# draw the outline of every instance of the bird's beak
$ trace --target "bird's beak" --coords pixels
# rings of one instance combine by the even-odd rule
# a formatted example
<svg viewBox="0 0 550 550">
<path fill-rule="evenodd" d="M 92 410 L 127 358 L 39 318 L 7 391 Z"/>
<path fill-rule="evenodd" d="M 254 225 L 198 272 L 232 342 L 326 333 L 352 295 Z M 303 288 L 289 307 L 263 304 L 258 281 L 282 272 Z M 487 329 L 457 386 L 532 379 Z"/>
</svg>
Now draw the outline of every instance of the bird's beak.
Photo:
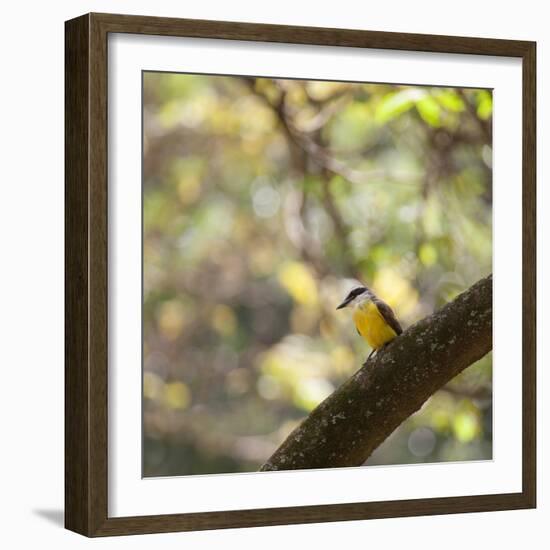
<svg viewBox="0 0 550 550">
<path fill-rule="evenodd" d="M 345 307 L 350 303 L 351 299 L 347 298 L 336 308 L 337 310 Z"/>
</svg>

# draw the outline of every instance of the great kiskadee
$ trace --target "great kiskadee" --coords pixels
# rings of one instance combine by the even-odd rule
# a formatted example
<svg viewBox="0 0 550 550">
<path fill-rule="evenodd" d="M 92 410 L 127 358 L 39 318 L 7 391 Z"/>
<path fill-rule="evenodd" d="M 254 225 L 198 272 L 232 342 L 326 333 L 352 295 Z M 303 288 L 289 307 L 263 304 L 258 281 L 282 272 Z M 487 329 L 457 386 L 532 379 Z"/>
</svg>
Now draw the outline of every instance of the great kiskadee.
<svg viewBox="0 0 550 550">
<path fill-rule="evenodd" d="M 372 349 L 367 359 L 368 360 L 374 352 L 381 348 L 403 332 L 400 324 L 390 306 L 380 299 L 368 288 L 363 286 L 359 286 L 352 289 L 341 304 L 336 308 L 339 309 L 349 306 L 353 306 L 353 313 L 352 315 L 358 334 L 364 338 Z"/>
</svg>

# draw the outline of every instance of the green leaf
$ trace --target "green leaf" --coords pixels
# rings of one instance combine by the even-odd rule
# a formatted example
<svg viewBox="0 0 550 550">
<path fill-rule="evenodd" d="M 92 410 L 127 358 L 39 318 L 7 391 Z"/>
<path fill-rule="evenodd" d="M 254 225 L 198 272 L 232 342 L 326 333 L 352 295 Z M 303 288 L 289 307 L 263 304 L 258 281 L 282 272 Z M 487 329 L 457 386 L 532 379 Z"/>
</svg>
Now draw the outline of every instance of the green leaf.
<svg viewBox="0 0 550 550">
<path fill-rule="evenodd" d="M 442 90 L 435 95 L 436 99 L 443 107 L 449 111 L 456 112 L 461 112 L 464 110 L 465 106 L 464 102 L 460 96 L 455 92 L 451 90 Z"/>
<path fill-rule="evenodd" d="M 378 105 L 375 112 L 375 119 L 380 124 L 384 124 L 406 112 L 412 108 L 416 102 L 423 98 L 426 94 L 426 91 L 416 88 L 408 88 L 397 92 L 388 94 L 387 94 Z"/>
<path fill-rule="evenodd" d="M 441 110 L 440 106 L 437 102 L 432 96 L 427 95 L 416 103 L 416 107 L 422 119 L 426 122 L 431 126 L 435 127 L 439 127 L 441 123 L 440 120 L 440 114 Z"/>
<path fill-rule="evenodd" d="M 477 116 L 483 120 L 487 120 L 492 114 L 493 106 L 492 97 L 492 93 L 487 90 L 481 90 L 477 95 Z"/>
</svg>

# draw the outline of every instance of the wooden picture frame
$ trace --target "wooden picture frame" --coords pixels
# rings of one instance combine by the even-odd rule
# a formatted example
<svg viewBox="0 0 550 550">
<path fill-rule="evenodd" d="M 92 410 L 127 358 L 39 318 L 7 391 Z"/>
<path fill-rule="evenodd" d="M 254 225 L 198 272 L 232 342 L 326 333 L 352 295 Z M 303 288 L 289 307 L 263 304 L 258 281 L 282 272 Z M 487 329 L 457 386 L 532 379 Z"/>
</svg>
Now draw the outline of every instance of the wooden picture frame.
<svg viewBox="0 0 550 550">
<path fill-rule="evenodd" d="M 65 262 L 66 344 L 65 367 L 65 525 L 69 529 L 87 536 L 100 536 L 352 520 L 532 508 L 536 506 L 536 279 L 536 195 L 536 47 L 535 42 L 350 30 L 102 14 L 88 14 L 66 22 L 65 33 L 66 120 L 65 149 Z M 108 313 L 107 108 L 107 38 L 109 33 L 123 33 L 252 41 L 514 57 L 521 59 L 523 75 L 523 179 L 522 183 L 523 203 L 523 362 L 522 366 L 523 430 L 522 454 L 523 489 L 518 493 L 340 504 L 131 517 L 108 517 L 108 418 L 107 395 L 108 365 L 107 330 Z"/>
</svg>

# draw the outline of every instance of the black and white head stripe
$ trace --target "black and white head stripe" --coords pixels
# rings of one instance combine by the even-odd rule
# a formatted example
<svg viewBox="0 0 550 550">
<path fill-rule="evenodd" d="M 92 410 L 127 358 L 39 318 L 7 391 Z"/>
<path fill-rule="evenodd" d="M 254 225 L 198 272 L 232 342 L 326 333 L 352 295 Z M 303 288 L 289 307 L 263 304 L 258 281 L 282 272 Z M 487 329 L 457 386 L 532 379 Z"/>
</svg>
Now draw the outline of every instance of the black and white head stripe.
<svg viewBox="0 0 550 550">
<path fill-rule="evenodd" d="M 349 304 L 356 298 L 366 292 L 370 294 L 369 288 L 363 286 L 359 286 L 352 289 L 348 294 L 344 300 L 337 308 L 338 309 L 345 307 Z"/>
<path fill-rule="evenodd" d="M 359 286 L 354 288 L 348 293 L 346 299 L 352 300 L 366 291 L 368 291 L 368 288 L 363 286 Z"/>
</svg>

